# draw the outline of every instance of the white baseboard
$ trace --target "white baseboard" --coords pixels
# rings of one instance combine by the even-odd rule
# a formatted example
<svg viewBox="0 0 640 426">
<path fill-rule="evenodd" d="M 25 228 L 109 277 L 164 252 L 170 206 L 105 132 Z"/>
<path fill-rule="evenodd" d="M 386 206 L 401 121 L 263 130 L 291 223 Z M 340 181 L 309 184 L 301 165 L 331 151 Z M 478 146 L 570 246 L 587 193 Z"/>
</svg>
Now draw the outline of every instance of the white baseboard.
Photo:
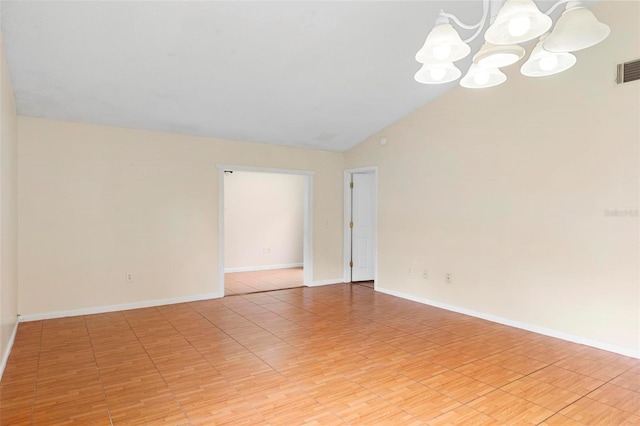
<svg viewBox="0 0 640 426">
<path fill-rule="evenodd" d="M 247 267 L 225 268 L 224 271 L 225 273 L 242 272 L 261 271 L 264 270 L 270 270 L 285 269 L 290 268 L 303 267 L 303 263 L 293 263 L 289 264 L 281 264 L 271 265 L 257 266 Z"/>
<path fill-rule="evenodd" d="M 85 308 L 63 311 L 58 311 L 35 314 L 22 315 L 19 322 L 24 322 L 59 318 L 104 313 L 166 305 L 212 299 L 223 297 L 223 295 L 218 293 L 203 294 L 173 298 L 161 299 L 113 305 Z"/>
<path fill-rule="evenodd" d="M 343 283 L 344 283 L 344 279 L 342 278 L 336 278 L 338 279 L 333 279 L 325 280 L 315 281 L 311 284 L 307 285 L 309 287 L 314 287 L 328 285 Z"/>
<path fill-rule="evenodd" d="M 545 328 L 459 307 L 376 286 L 376 291 L 431 306 L 483 319 L 497 323 L 576 343 L 585 345 L 635 358 L 640 359 L 640 352 L 630 349 L 562 332 L 557 330 Z M 19 322 L 23 322 L 93 314 L 103 313 L 172 304 L 219 298 L 224 296 L 218 293 L 209 293 L 197 295 L 129 303 L 64 311 L 59 311 L 37 314 L 24 315 L 20 317 Z M 18 327 L 17 321 L 0 364 L 0 378 L 1 378 L 14 342 Z M 316 281 L 307 286 L 312 287 L 342 283 L 345 282 L 343 278 Z"/>
<path fill-rule="evenodd" d="M 18 328 L 19 322 L 21 322 L 17 319 L 11 335 L 4 352 L 0 363 L 0 380 L 1 380 L 8 360 L 12 347 L 14 343 Z"/>
<path fill-rule="evenodd" d="M 556 330 L 511 320 L 484 313 L 471 310 L 453 305 L 446 304 L 422 298 L 380 287 L 376 287 L 376 291 L 420 303 L 455 312 L 487 320 L 493 322 L 525 330 L 552 337 L 576 343 L 585 345 L 631 357 L 640 359 L 640 350 L 636 351 L 632 349 L 626 348 L 566 333 Z"/>
</svg>

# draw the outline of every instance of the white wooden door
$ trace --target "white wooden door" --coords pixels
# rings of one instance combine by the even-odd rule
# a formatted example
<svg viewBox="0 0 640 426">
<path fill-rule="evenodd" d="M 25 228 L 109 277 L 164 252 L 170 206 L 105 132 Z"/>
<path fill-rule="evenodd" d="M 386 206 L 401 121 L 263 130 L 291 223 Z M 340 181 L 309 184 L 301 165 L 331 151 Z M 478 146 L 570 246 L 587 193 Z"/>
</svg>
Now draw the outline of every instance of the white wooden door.
<svg viewBox="0 0 640 426">
<path fill-rule="evenodd" d="M 375 180 L 375 175 L 372 173 L 354 173 L 352 176 L 352 199 L 351 217 L 352 225 L 351 230 L 352 234 L 351 243 L 351 281 L 368 281 L 374 279 L 375 268 L 374 247 L 375 242 L 374 238 Z"/>
</svg>

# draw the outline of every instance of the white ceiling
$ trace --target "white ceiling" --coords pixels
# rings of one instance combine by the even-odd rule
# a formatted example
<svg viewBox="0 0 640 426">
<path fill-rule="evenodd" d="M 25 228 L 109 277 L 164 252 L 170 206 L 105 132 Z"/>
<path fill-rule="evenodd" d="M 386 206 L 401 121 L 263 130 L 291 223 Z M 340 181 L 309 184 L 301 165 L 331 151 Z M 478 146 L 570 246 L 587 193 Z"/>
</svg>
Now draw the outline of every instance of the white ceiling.
<svg viewBox="0 0 640 426">
<path fill-rule="evenodd" d="M 324 1 L 320 2 L 168 1 L 2 1 L 2 31 L 19 114 L 30 116 L 277 144 L 344 151 L 443 93 L 457 83 L 429 87 L 415 82 L 412 75 L 420 68 L 414 58 L 442 7 L 470 23 L 480 18 L 482 1 Z M 470 62 L 470 57 L 457 63 L 464 71 Z M 474 52 L 479 46 L 481 37 L 471 44 Z"/>
</svg>

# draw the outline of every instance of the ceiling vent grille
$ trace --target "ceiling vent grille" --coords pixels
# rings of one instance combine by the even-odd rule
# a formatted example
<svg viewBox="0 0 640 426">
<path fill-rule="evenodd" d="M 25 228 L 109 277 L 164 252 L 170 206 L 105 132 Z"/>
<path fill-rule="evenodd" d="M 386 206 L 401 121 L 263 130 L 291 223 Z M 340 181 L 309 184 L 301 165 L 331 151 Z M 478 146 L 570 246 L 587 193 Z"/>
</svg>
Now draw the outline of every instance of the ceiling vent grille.
<svg viewBox="0 0 640 426">
<path fill-rule="evenodd" d="M 617 77 L 616 82 L 619 84 L 640 80 L 640 59 L 632 61 L 623 63 L 617 65 Z"/>
</svg>

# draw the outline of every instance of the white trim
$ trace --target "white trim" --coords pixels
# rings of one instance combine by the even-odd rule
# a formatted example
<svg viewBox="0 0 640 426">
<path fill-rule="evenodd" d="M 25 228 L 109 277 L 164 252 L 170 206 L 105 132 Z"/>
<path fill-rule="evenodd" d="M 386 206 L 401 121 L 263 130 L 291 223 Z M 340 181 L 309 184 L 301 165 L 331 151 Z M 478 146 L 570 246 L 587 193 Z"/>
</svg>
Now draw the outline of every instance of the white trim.
<svg viewBox="0 0 640 426">
<path fill-rule="evenodd" d="M 377 173 L 378 169 L 378 166 L 367 166 L 363 167 L 355 168 L 345 170 L 345 172 L 350 173 L 371 173 L 369 172 Z"/>
<path fill-rule="evenodd" d="M 307 175 L 304 179 L 304 202 L 303 238 L 303 286 L 313 282 L 313 247 L 312 243 L 313 239 L 313 175 Z"/>
<path fill-rule="evenodd" d="M 349 265 L 351 250 L 351 234 L 349 226 L 351 219 L 351 193 L 349 185 L 352 179 L 352 174 L 357 173 L 374 173 L 374 197 L 373 201 L 374 205 L 374 259 L 374 289 L 378 280 L 378 246 L 377 248 L 378 237 L 378 166 L 369 166 L 344 170 L 344 223 L 343 232 L 344 238 L 343 251 L 344 255 L 343 262 L 343 275 L 345 282 L 351 282 L 351 270 Z"/>
<path fill-rule="evenodd" d="M 315 174 L 315 171 L 307 170 L 286 169 L 272 168 L 256 167 L 250 166 L 228 165 L 222 165 L 218 164 L 216 166 L 218 170 L 227 171 L 240 171 L 251 172 L 266 173 L 287 174 L 300 175 L 311 176 Z"/>
<path fill-rule="evenodd" d="M 349 265 L 351 258 L 351 231 L 349 227 L 349 224 L 351 220 L 351 192 L 350 188 L 351 176 L 351 172 L 347 169 L 344 173 L 344 207 L 343 230 L 343 276 L 346 282 L 351 282 L 351 269 Z"/>
<path fill-rule="evenodd" d="M 316 172 L 309 170 L 283 169 L 233 165 L 227 165 L 217 164 L 218 174 L 218 251 L 218 280 L 217 293 L 224 295 L 224 276 L 225 272 L 224 263 L 224 187 L 225 171 L 236 171 L 283 174 L 300 175 L 304 176 L 304 206 L 303 253 L 303 284 L 308 285 L 313 282 L 313 246 L 312 241 L 313 231 L 313 176 Z"/>
<path fill-rule="evenodd" d="M 640 350 L 634 350 L 566 333 L 556 330 L 516 321 L 460 307 L 426 299 L 389 289 L 378 287 L 376 291 L 397 297 L 432 306 L 450 311 L 459 313 L 487 320 L 493 322 L 525 330 L 544 335 L 576 343 L 585 345 L 634 358 L 640 359 Z"/>
<path fill-rule="evenodd" d="M 159 306 L 197 301 L 213 299 L 222 297 L 221 293 L 209 293 L 172 298 L 151 300 L 114 305 L 101 306 L 64 311 L 56 311 L 37 314 L 24 315 L 20 317 L 20 322 L 25 322 L 76 316 L 104 313 Z"/>
<path fill-rule="evenodd" d="M 303 263 L 293 263 L 289 264 L 281 264 L 271 265 L 255 266 L 247 267 L 225 268 L 224 271 L 225 273 L 242 272 L 261 271 L 266 270 L 272 270 L 285 269 L 290 268 L 303 267 Z"/>
<path fill-rule="evenodd" d="M 345 282 L 344 278 L 336 278 L 338 279 L 333 279 L 316 281 L 309 285 L 306 286 L 310 287 L 314 287 L 328 285 L 337 284 L 341 284 Z"/>
<path fill-rule="evenodd" d="M 218 267 L 219 265 L 218 274 L 218 280 L 217 293 L 224 295 L 224 252 L 224 186 L 225 174 L 223 168 L 218 167 L 218 203 L 219 207 L 218 212 Z"/>
<path fill-rule="evenodd" d="M 7 343 L 7 346 L 4 353 L 2 355 L 2 359 L 0 363 L 0 380 L 1 380 L 11 351 L 14 343 L 18 328 L 19 322 L 21 322 L 20 317 L 18 317 L 15 324 L 11 335 Z"/>
</svg>

